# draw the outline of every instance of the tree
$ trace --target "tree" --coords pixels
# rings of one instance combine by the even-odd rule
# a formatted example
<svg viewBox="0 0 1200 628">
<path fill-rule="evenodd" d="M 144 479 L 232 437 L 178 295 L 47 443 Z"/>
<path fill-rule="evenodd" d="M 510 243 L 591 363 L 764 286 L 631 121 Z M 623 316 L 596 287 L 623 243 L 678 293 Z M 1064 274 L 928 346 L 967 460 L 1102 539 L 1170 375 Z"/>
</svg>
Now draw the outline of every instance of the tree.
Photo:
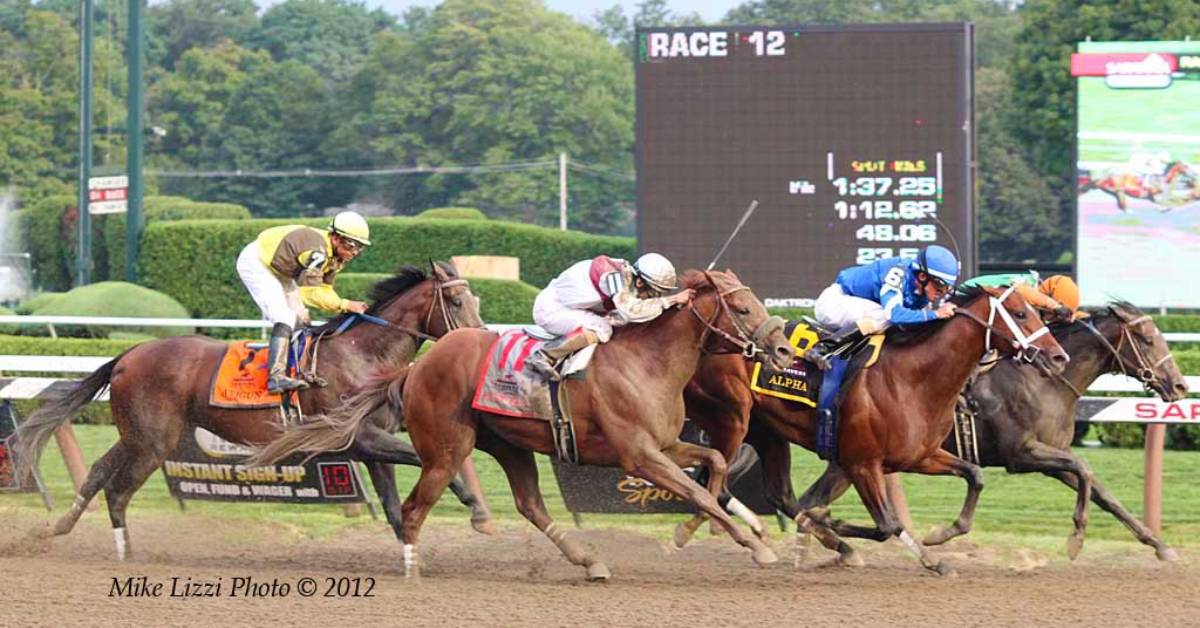
<svg viewBox="0 0 1200 628">
<path fill-rule="evenodd" d="M 427 30 L 380 34 L 345 100 L 355 104 L 338 133 L 339 145 L 369 147 L 373 163 L 414 165 L 501 164 L 517 161 L 551 161 L 562 151 L 584 162 L 630 167 L 633 138 L 633 87 L 631 62 L 593 31 L 533 0 L 447 0 L 428 16 Z M 433 175 L 405 178 L 404 183 L 386 183 L 372 191 L 406 211 L 442 204 L 475 204 L 492 215 L 551 223 L 558 210 L 553 168 L 463 175 Z M 631 185 L 587 176 L 572 197 L 573 224 L 584 227 L 613 224 L 631 199 Z M 605 193 L 589 193 L 588 186 L 602 189 Z"/>
<path fill-rule="evenodd" d="M 170 0 L 163 4 L 151 4 L 146 12 L 147 58 L 150 63 L 168 70 L 174 70 L 177 62 L 189 49 L 210 47 L 225 39 L 244 44 L 251 38 L 258 27 L 257 8 L 252 0 Z"/>
<path fill-rule="evenodd" d="M 254 46 L 269 52 L 276 61 L 296 60 L 338 83 L 347 81 L 367 54 L 369 42 L 375 33 L 395 27 L 397 19 L 379 9 L 368 11 L 363 5 L 347 0 L 288 0 L 273 6 L 264 13 L 260 27 L 253 39 Z"/>
</svg>

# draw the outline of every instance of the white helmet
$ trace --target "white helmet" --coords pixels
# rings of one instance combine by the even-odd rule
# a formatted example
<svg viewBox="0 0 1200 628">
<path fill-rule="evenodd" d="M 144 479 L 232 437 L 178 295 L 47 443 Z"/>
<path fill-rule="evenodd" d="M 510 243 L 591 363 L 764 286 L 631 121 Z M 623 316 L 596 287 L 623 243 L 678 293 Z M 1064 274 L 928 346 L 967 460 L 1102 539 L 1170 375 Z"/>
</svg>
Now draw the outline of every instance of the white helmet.
<svg viewBox="0 0 1200 628">
<path fill-rule="evenodd" d="M 635 274 L 652 287 L 661 292 L 667 292 L 677 289 L 677 277 L 675 268 L 669 260 L 660 254 L 656 253 L 647 253 L 638 258 L 633 266 Z"/>
<path fill-rule="evenodd" d="M 371 244 L 369 240 L 369 228 L 365 219 L 355 211 L 344 211 L 335 215 L 328 228 L 330 232 L 367 246 Z"/>
</svg>

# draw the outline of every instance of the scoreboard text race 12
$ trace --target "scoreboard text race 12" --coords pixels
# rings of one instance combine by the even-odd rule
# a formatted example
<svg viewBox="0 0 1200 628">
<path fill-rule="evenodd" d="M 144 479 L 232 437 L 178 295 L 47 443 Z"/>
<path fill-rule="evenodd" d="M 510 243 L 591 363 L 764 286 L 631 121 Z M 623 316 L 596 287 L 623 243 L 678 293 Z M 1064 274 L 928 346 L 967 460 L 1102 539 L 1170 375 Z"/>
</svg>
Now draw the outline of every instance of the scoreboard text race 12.
<svg viewBox="0 0 1200 628">
<path fill-rule="evenodd" d="M 976 259 L 974 204 L 973 29 L 970 24 L 851 25 L 847 26 L 656 28 L 638 29 L 636 54 L 638 233 L 640 250 L 663 252 L 681 268 L 705 267 L 753 199 L 761 205 L 717 266 L 731 268 L 770 305 L 807 305 L 845 267 L 891 256 L 912 254 L 933 242 L 955 249 L 950 237 L 932 218 L 940 219 L 956 238 L 965 274 L 974 274 Z"/>
</svg>

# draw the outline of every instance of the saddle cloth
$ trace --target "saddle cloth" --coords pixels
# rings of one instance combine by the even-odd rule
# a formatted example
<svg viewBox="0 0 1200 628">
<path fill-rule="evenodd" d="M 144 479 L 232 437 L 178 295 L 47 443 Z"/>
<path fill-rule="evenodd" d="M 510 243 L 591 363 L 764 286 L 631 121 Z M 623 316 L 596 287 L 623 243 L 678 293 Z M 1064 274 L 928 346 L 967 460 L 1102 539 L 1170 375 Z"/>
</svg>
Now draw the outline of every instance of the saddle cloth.
<svg viewBox="0 0 1200 628">
<path fill-rule="evenodd" d="M 762 363 L 756 363 L 751 378 L 751 389 L 760 394 L 794 401 L 810 407 L 817 407 L 822 381 L 827 374 L 816 368 L 802 357 L 807 350 L 821 338 L 825 336 L 824 332 L 802 321 L 789 321 L 783 330 L 796 351 L 796 355 L 791 366 L 782 370 L 776 370 Z M 872 352 L 861 368 L 867 368 L 877 360 L 884 337 L 881 333 L 867 338 L 865 346 L 870 346 Z M 846 354 L 854 354 L 861 351 L 861 347 L 854 347 Z"/>
<path fill-rule="evenodd" d="M 498 336 L 488 351 L 488 356 L 480 370 L 475 394 L 471 402 L 474 409 L 511 417 L 547 419 L 552 417 L 549 390 L 546 379 L 527 365 L 528 359 L 548 341 L 534 337 L 519 329 L 512 329 Z"/>
<path fill-rule="evenodd" d="M 209 401 L 210 405 L 223 408 L 249 409 L 279 407 L 282 400 L 281 395 L 267 393 L 268 367 L 267 363 L 269 351 L 266 347 L 246 341 L 240 341 L 229 344 L 212 381 Z"/>
</svg>

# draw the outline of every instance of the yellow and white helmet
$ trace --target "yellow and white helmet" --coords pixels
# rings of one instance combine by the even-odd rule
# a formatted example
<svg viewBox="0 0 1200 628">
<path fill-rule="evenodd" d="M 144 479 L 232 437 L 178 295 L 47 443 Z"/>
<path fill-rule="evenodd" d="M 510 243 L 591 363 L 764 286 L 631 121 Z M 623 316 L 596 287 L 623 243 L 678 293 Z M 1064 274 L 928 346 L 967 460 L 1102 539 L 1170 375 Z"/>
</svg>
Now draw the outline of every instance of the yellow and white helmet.
<svg viewBox="0 0 1200 628">
<path fill-rule="evenodd" d="M 677 286 L 677 273 L 672 263 L 662 255 L 657 253 L 647 253 L 638 258 L 633 266 L 636 275 L 656 290 L 664 293 L 675 290 Z"/>
<path fill-rule="evenodd" d="M 328 228 L 330 232 L 367 246 L 371 244 L 369 240 L 369 228 L 365 219 L 355 211 L 344 211 L 335 215 Z"/>
</svg>

